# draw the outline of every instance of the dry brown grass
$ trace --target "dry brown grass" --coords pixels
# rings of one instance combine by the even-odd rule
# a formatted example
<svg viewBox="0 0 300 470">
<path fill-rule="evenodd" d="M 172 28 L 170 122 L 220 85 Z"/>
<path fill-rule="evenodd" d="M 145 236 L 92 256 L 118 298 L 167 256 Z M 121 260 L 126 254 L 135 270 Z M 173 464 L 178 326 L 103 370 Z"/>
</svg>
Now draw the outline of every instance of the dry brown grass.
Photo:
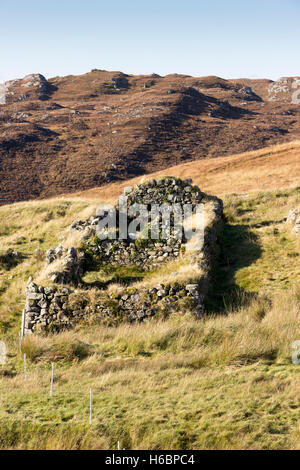
<svg viewBox="0 0 300 470">
<path fill-rule="evenodd" d="M 159 270 L 149 274 L 141 281 L 134 283 L 132 287 L 139 288 L 150 288 L 158 284 L 165 284 L 169 285 L 175 282 L 188 284 L 189 283 L 197 282 L 201 279 L 204 274 L 203 270 L 198 266 L 198 264 L 192 261 L 187 258 L 181 257 L 183 258 L 177 260 L 171 261 L 162 265 Z"/>
<path fill-rule="evenodd" d="M 300 180 L 300 141 L 268 147 L 261 150 L 249 152 L 231 156 L 200 160 L 172 167 L 162 171 L 156 172 L 146 177 L 157 177 L 167 175 L 182 178 L 190 178 L 205 192 L 219 196 L 225 194 L 234 193 L 242 193 L 261 190 L 286 188 L 298 185 Z M 135 178 L 124 183 L 116 183 L 102 187 L 80 192 L 73 195 L 78 197 L 111 200 L 116 199 L 126 186 L 131 186 L 139 182 L 141 178 Z"/>
<path fill-rule="evenodd" d="M 236 154 L 253 149 L 261 148 L 267 143 L 274 144 L 299 139 L 300 116 L 297 110 L 290 113 L 291 105 L 286 102 L 268 102 L 267 92 L 270 82 L 251 80 L 247 82 L 265 101 L 244 101 L 238 91 L 245 81 L 225 80 L 215 77 L 192 77 L 174 74 L 165 77 L 139 76 L 126 76 L 129 86 L 116 91 L 111 80 L 120 78 L 120 72 L 97 71 L 79 76 L 55 77 L 52 82 L 56 89 L 51 96 L 51 102 L 61 106 L 49 109 L 49 102 L 38 100 L 38 90 L 34 87 L 25 87 L 30 99 L 21 102 L 17 99 L 23 88 L 21 82 L 16 84 L 8 104 L 0 106 L 6 117 L 0 124 L 0 153 L 5 162 L 0 171 L 0 204 L 7 204 L 14 201 L 55 196 L 66 192 L 71 193 L 122 178 L 127 179 L 138 173 L 151 173 L 185 162 Z M 13 116 L 17 112 L 30 114 L 25 120 L 17 119 Z M 231 107 L 225 113 L 219 102 L 228 102 Z M 144 88 L 145 82 L 152 82 L 148 88 Z M 189 99 L 190 87 L 195 89 Z M 280 128 L 280 132 L 274 132 L 274 127 Z M 194 170 L 192 162 L 189 174 Z M 174 89 L 175 93 L 167 94 Z"/>
</svg>

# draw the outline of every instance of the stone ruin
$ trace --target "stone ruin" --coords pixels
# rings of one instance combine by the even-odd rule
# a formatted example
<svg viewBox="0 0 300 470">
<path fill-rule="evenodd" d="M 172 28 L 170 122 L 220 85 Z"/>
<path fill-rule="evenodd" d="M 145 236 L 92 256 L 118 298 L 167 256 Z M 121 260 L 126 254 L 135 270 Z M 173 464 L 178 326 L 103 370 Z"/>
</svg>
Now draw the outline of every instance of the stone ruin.
<svg viewBox="0 0 300 470">
<path fill-rule="evenodd" d="M 72 233 L 81 234 L 81 245 L 77 248 L 66 249 L 61 245 L 46 252 L 47 276 L 43 287 L 31 281 L 27 287 L 25 308 L 23 312 L 22 330 L 24 334 L 43 331 L 56 332 L 74 327 L 78 323 L 100 321 L 108 325 L 115 325 L 122 321 L 135 322 L 145 321 L 154 316 L 165 318 L 174 312 L 191 311 L 197 319 L 205 315 L 205 300 L 210 286 L 210 273 L 218 252 L 218 237 L 222 226 L 223 208 L 222 201 L 216 197 L 206 195 L 189 179 L 184 181 L 173 177 L 165 177 L 157 180 L 148 180 L 132 188 L 125 188 L 123 195 L 126 199 L 127 209 L 136 204 L 143 204 L 150 208 L 151 203 L 183 206 L 188 203 L 194 209 L 201 203 L 204 210 L 206 223 L 204 227 L 201 247 L 191 251 L 187 250 L 189 241 L 184 237 L 177 239 L 173 225 L 168 239 L 133 239 L 129 236 L 125 239 L 100 239 L 96 229 L 103 216 L 97 214 L 84 221 L 77 220 L 69 227 Z M 111 291 L 109 284 L 97 286 L 96 292 L 82 279 L 92 265 L 100 271 L 106 266 L 122 267 L 134 266 L 142 272 L 147 273 L 155 272 L 171 260 L 180 262 L 197 269 L 198 275 L 192 282 L 184 281 L 184 277 L 176 272 L 166 275 L 164 282 L 141 285 L 137 284 L 121 285 Z M 118 203 L 115 207 L 117 214 L 121 210 Z M 159 222 L 160 231 L 163 223 L 160 217 Z"/>
</svg>

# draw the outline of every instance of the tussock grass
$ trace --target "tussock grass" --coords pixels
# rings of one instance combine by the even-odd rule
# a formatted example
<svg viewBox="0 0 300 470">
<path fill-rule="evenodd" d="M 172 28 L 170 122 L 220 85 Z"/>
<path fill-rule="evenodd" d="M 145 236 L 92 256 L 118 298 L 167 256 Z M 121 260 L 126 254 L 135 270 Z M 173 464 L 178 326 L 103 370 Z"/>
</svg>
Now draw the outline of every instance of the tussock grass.
<svg viewBox="0 0 300 470">
<path fill-rule="evenodd" d="M 298 291 L 291 291 L 281 295 L 275 295 L 266 306 L 263 318 L 257 314 L 263 300 L 258 298 L 225 316 L 208 317 L 200 323 L 188 315 L 172 317 L 167 322 L 153 321 L 145 325 L 121 325 L 116 328 L 109 328 L 99 325 L 56 336 L 27 338 L 23 346 L 28 355 L 27 382 L 23 378 L 21 357 L 12 341 L 9 345 L 10 358 L 6 368 L 15 367 L 15 377 L 0 377 L 1 410 L 0 415 L 1 428 L 0 441 L 2 448 L 69 449 L 115 448 L 118 439 L 125 448 L 142 449 L 197 449 L 253 449 L 300 448 L 298 388 L 300 384 L 298 367 L 291 363 L 291 344 L 300 334 L 300 304 Z M 72 350 L 77 338 L 89 346 L 89 355 L 79 361 L 71 354 L 57 355 L 57 344 L 64 352 Z M 94 417 L 92 426 L 88 427 L 89 387 L 93 387 L 94 403 Z M 53 399 L 49 399 L 50 363 L 56 360 L 54 391 Z"/>
<path fill-rule="evenodd" d="M 68 362 L 77 361 L 86 358 L 90 353 L 89 345 L 85 344 L 84 342 L 80 341 L 71 334 L 62 334 L 51 338 L 43 338 L 36 336 L 29 336 L 24 338 L 22 342 L 22 352 L 26 354 L 30 361 L 35 362 Z"/>
</svg>

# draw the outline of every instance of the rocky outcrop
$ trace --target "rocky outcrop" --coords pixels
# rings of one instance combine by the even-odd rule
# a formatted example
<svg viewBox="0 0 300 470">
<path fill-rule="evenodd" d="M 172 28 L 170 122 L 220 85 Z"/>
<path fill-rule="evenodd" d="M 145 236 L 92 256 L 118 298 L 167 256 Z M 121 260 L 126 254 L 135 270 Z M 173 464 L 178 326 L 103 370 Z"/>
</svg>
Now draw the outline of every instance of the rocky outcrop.
<svg viewBox="0 0 300 470">
<path fill-rule="evenodd" d="M 50 95 L 55 88 L 51 85 L 43 75 L 39 74 L 31 74 L 26 76 L 22 79 L 11 80 L 4 83 L 0 85 L 0 104 L 3 104 L 22 101 L 27 100 L 31 98 L 36 98 L 42 101 L 49 99 Z"/>
<path fill-rule="evenodd" d="M 0 85 L 0 104 L 5 104 L 6 102 L 6 98 L 8 90 L 8 85 L 5 83 L 1 84 Z"/>
<path fill-rule="evenodd" d="M 293 104 L 300 104 L 300 77 L 283 77 L 278 80 L 274 82 L 269 86 L 268 91 L 268 97 L 269 101 L 280 102 L 287 102 Z"/>
<path fill-rule="evenodd" d="M 262 99 L 255 93 L 251 87 L 247 86 L 244 86 L 238 90 L 238 92 L 241 96 L 242 94 L 243 99 L 247 101 L 255 101 L 262 102 Z"/>
</svg>

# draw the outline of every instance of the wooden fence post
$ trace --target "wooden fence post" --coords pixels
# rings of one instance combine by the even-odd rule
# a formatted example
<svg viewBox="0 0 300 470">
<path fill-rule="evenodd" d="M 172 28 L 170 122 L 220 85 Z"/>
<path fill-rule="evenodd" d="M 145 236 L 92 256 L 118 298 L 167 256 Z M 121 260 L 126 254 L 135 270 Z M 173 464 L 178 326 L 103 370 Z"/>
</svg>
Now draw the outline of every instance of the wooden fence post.
<svg viewBox="0 0 300 470">
<path fill-rule="evenodd" d="M 24 336 L 25 324 L 25 308 L 22 312 L 22 319 L 21 330 L 21 334 L 22 338 Z"/>
<path fill-rule="evenodd" d="M 92 424 L 92 388 L 90 388 L 90 416 L 89 423 Z"/>
<path fill-rule="evenodd" d="M 54 374 L 54 362 L 52 362 L 52 369 L 51 376 L 50 391 L 50 397 L 54 396 L 53 395 L 53 390 Z"/>
</svg>

